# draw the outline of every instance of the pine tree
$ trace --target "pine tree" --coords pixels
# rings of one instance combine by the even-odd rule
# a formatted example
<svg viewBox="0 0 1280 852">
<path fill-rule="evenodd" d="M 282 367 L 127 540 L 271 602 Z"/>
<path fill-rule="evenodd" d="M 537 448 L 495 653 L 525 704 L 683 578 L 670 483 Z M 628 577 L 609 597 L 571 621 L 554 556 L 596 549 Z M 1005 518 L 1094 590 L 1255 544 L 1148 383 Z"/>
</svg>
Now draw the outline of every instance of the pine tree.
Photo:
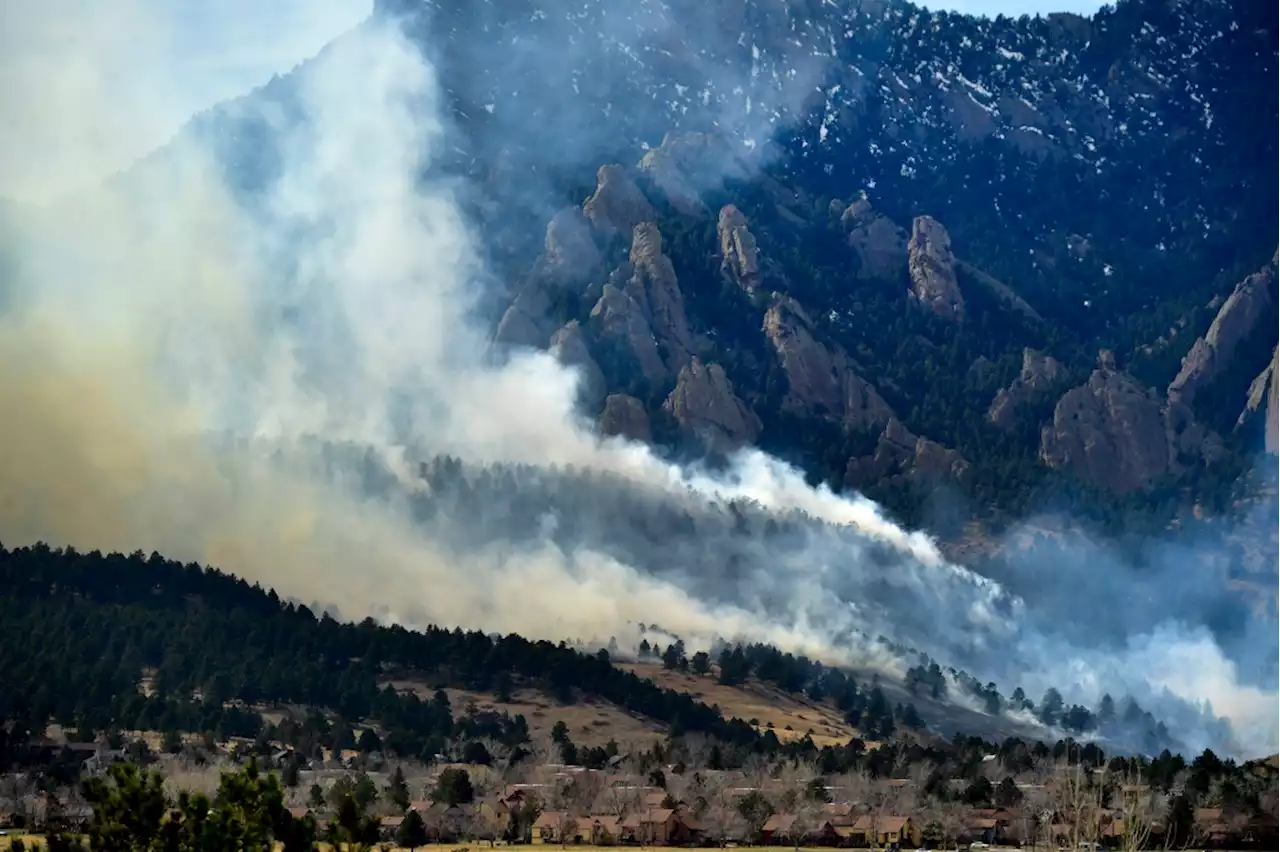
<svg viewBox="0 0 1280 852">
<path fill-rule="evenodd" d="M 427 845 L 428 840 L 426 827 L 421 817 L 416 810 L 411 810 L 406 813 L 403 821 L 397 829 L 395 839 L 397 845 L 412 851 L 418 847 Z"/>
<path fill-rule="evenodd" d="M 396 766 L 392 773 L 387 790 L 387 799 L 402 811 L 407 809 L 410 801 L 410 794 L 401 766 Z"/>
</svg>

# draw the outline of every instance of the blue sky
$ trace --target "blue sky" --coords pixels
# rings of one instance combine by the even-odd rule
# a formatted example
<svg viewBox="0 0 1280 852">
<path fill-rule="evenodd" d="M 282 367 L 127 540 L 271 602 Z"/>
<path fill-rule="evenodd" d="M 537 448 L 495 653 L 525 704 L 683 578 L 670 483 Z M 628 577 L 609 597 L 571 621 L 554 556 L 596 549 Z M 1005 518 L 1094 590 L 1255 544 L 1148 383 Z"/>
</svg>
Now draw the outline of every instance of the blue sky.
<svg viewBox="0 0 1280 852">
<path fill-rule="evenodd" d="M 0 128 L 0 194 L 21 198 L 42 196 L 102 177 L 166 141 L 193 114 L 220 101 L 240 95 L 316 53 L 329 40 L 358 22 L 369 13 L 373 0 L 0 0 Z M 1102 4 L 1085 0 L 946 0 L 925 5 L 987 16 L 1075 11 L 1089 15 Z"/>
</svg>

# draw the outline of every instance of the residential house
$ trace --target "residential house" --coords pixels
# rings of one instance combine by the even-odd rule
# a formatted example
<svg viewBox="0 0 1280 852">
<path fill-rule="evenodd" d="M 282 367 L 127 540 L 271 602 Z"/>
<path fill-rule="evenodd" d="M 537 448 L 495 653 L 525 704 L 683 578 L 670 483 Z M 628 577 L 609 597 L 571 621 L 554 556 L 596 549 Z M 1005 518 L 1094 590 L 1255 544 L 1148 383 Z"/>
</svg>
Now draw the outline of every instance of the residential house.
<svg viewBox="0 0 1280 852">
<path fill-rule="evenodd" d="M 622 835 L 622 820 L 618 816 L 607 814 L 590 816 L 590 844 L 598 846 L 612 846 L 619 842 Z"/>
<path fill-rule="evenodd" d="M 1013 839 L 1015 818 L 1013 814 L 1003 809 L 974 809 L 967 814 L 963 833 L 961 840 L 968 843 L 981 842 L 990 845 L 1006 845 Z"/>
<path fill-rule="evenodd" d="M 843 837 L 847 836 L 854 846 L 865 848 L 869 846 L 884 847 L 918 847 L 920 840 L 920 829 L 910 817 L 897 815 L 875 815 L 865 814 L 858 817 L 850 831 L 840 832 Z"/>
<path fill-rule="evenodd" d="M 549 811 L 541 814 L 533 825 L 532 840 L 533 844 L 580 844 L 590 837 L 591 829 L 591 821 L 581 819 L 567 812 Z"/>
<path fill-rule="evenodd" d="M 689 830 L 675 810 L 667 808 L 649 808 L 627 816 L 621 823 L 622 841 L 647 845 L 680 845 L 688 842 Z"/>
<path fill-rule="evenodd" d="M 663 809 L 670 797 L 674 802 L 674 798 L 665 790 L 658 788 L 645 788 L 641 798 L 641 807 L 648 809 Z"/>
<path fill-rule="evenodd" d="M 857 819 L 857 806 L 852 802 L 832 802 L 822 805 L 822 817 L 830 822 L 833 827 L 852 827 Z"/>
<path fill-rule="evenodd" d="M 405 819 L 403 816 L 391 816 L 383 817 L 379 822 L 379 838 L 383 841 L 394 841 L 399 830 Z"/>
</svg>

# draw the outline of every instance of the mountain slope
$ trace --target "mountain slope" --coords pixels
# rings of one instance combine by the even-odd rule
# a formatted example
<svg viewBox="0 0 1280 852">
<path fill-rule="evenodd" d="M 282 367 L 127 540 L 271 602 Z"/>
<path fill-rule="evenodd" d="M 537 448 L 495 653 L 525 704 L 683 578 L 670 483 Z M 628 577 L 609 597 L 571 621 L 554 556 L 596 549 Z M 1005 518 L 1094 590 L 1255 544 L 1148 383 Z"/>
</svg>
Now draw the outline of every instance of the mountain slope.
<svg viewBox="0 0 1280 852">
<path fill-rule="evenodd" d="M 760 443 L 838 488 L 857 487 L 919 523 L 928 515 L 920 486 L 943 483 L 968 497 L 981 514 L 1018 514 L 1049 499 L 1120 522 L 1143 503 L 1109 494 L 1172 484 L 1202 496 L 1237 478 L 1256 445 L 1216 422 L 1183 439 L 1185 416 L 1171 427 L 1186 463 L 1157 465 L 1115 488 L 1041 446 L 1041 429 L 1054 419 L 1046 397 L 995 426 L 984 417 L 994 395 L 1014 378 L 1027 348 L 1052 354 L 1075 383 L 1084 382 L 1103 348 L 1143 386 L 1168 386 L 1207 316 L 1204 307 L 1262 265 L 1276 250 L 1276 12 L 1264 3 L 1125 0 L 1094 15 L 980 19 L 888 1 L 762 4 L 743 0 L 713 11 L 695 2 L 454 4 L 435 0 L 385 0 L 374 14 L 395 17 L 433 63 L 455 127 L 455 146 L 437 166 L 467 176 L 466 195 L 499 283 L 487 303 L 499 343 L 551 348 L 591 376 L 584 403 L 594 415 L 610 393 L 634 396 L 646 411 L 616 396 L 609 419 L 627 409 L 628 429 L 674 449 Z M 200 117 L 190 131 L 214 142 L 231 177 L 250 194 L 269 184 L 282 156 L 273 142 L 294 114 L 306 64 L 249 97 Z M 804 341 L 788 349 L 769 309 L 802 317 Z M 1247 388 L 1228 382 L 1233 418 L 1245 408 Z M 841 399 L 813 384 L 813 368 L 829 372 Z M 1255 377 L 1266 365 L 1252 349 L 1237 370 Z M 1133 441 L 1164 440 L 1147 427 Z M 695 355 L 703 367 L 681 377 Z"/>
</svg>

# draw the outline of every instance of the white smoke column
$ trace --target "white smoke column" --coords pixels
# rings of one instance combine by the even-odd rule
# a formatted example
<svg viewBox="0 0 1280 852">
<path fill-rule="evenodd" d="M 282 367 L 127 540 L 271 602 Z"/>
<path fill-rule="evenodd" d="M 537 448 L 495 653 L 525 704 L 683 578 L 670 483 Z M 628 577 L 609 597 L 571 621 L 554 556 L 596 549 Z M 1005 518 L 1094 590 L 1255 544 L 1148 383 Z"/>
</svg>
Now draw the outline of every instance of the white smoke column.
<svg viewBox="0 0 1280 852">
<path fill-rule="evenodd" d="M 657 620 L 695 645 L 727 634 L 843 662 L 859 652 L 837 644 L 852 629 L 892 626 L 867 622 L 869 608 L 832 592 L 848 579 L 883 582 L 912 594 L 920 616 L 936 622 L 941 651 L 966 632 L 979 644 L 1006 641 L 1032 672 L 1050 680 L 1075 668 L 1085 696 L 1090 674 L 1101 683 L 1140 672 L 1159 636 L 1135 637 L 1130 650 L 1110 664 L 1018 624 L 1019 605 L 999 585 L 946 562 L 928 537 L 895 527 L 870 502 L 809 488 L 796 471 L 757 452 L 743 453 L 727 476 L 673 467 L 642 447 L 594 437 L 573 412 L 576 376 L 543 354 L 523 354 L 501 368 L 486 364 L 484 334 L 469 318 L 481 281 L 471 234 L 449 186 L 423 179 L 434 158 L 451 143 L 438 87 L 418 51 L 387 23 L 371 21 L 339 39 L 296 75 L 302 126 L 280 122 L 285 169 L 266 199 L 247 207 L 218 179 L 209 153 L 189 138 L 133 175 L 30 224 L 42 237 L 24 246 L 27 273 L 16 284 L 14 305 L 0 321 L 0 539 L 10 546 L 40 539 L 90 549 L 157 549 L 174 558 L 205 560 L 308 601 L 337 602 L 348 617 L 374 612 L 415 626 L 434 621 L 552 639 L 623 634 L 624 625 Z M 552 545 L 462 553 L 423 538 L 400 505 L 369 500 L 326 473 L 307 449 L 311 437 L 370 445 L 403 471 L 404 445 L 474 461 L 572 465 L 615 474 L 676 501 L 745 499 L 848 527 L 898 555 L 889 572 L 859 563 L 864 550 L 846 542 L 790 560 L 781 597 L 765 602 L 756 588 L 737 589 L 738 600 L 711 605 L 689 593 L 691 577 L 664 581 L 590 549 L 566 553 Z M 1232 691 L 1232 711 L 1252 720 L 1262 695 L 1242 690 L 1211 644 L 1197 656 L 1196 675 L 1177 677 L 1170 667 L 1137 678 L 1197 701 L 1207 688 Z M 286 462 L 270 462 L 251 441 L 266 438 L 294 448 Z M 84 111 L 104 109 L 109 98 L 85 98 Z M 408 437 L 394 412 L 405 403 Z M 245 441 L 212 440 L 212 431 Z"/>
</svg>

